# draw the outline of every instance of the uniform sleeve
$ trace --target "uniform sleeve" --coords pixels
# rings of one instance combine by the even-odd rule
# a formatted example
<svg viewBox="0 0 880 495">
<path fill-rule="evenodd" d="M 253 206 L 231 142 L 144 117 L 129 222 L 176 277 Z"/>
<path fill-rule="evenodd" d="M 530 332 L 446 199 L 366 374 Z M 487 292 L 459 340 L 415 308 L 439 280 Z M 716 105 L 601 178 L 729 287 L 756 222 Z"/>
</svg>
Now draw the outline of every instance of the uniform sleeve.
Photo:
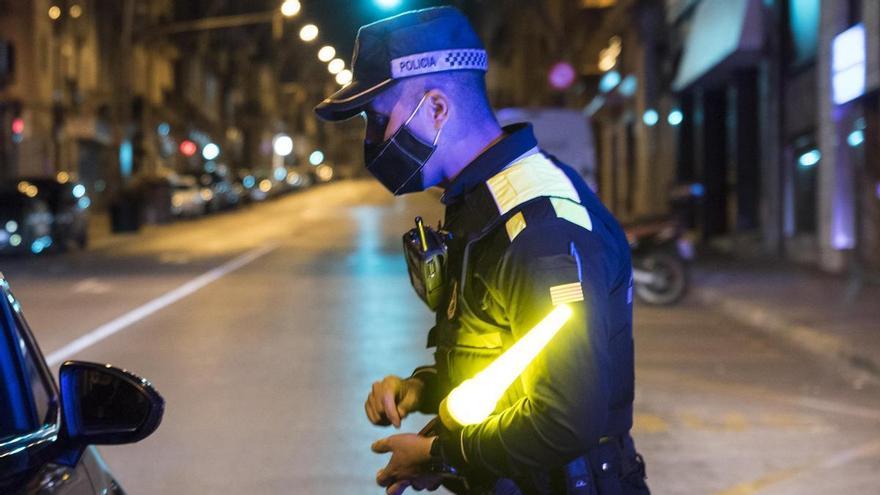
<svg viewBox="0 0 880 495">
<path fill-rule="evenodd" d="M 439 382 L 439 378 L 436 365 L 427 365 L 416 368 L 412 373 L 411 378 L 416 378 L 422 381 L 424 385 L 419 406 L 419 412 L 426 414 L 437 414 L 439 404 L 442 399 L 442 388 Z"/>
<path fill-rule="evenodd" d="M 511 244 L 498 266 L 495 297 L 502 306 L 515 339 L 519 339 L 552 310 L 555 302 L 567 302 L 574 311 L 573 316 L 520 377 L 525 396 L 508 408 L 490 417 L 481 424 L 468 426 L 457 432 L 448 432 L 441 435 L 444 455 L 450 464 L 465 471 L 470 469 L 487 470 L 501 476 L 516 476 L 535 468 L 546 469 L 560 466 L 583 454 L 588 447 L 598 443 L 608 414 L 609 389 L 607 336 L 609 332 L 609 278 L 612 271 L 611 254 L 598 235 L 563 220 L 555 220 L 542 225 L 527 227 Z"/>
</svg>

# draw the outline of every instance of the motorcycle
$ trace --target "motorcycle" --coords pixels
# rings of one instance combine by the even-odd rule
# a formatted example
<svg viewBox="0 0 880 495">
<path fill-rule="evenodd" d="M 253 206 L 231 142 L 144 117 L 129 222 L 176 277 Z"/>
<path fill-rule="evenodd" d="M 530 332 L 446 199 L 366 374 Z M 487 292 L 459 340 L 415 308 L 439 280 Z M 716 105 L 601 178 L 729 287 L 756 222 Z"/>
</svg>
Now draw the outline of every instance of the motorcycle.
<svg viewBox="0 0 880 495">
<path fill-rule="evenodd" d="M 653 305 L 671 305 L 679 301 L 686 293 L 689 285 L 688 262 L 694 258 L 694 248 L 693 243 L 680 226 L 679 222 L 672 218 L 662 218 L 631 225 L 624 229 L 631 248 L 633 271 L 634 292 L 641 302 Z"/>
</svg>

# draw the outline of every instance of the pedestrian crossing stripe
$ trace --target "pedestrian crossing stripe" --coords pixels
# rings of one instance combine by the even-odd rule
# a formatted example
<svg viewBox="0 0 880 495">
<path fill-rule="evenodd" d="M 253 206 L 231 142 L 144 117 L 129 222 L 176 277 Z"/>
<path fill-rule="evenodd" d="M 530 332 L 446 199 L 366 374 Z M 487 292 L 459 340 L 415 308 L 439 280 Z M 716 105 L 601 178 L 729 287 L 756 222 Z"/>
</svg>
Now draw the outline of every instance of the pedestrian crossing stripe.
<svg viewBox="0 0 880 495">
<path fill-rule="evenodd" d="M 567 303 L 582 301 L 584 300 L 583 291 L 580 282 L 572 283 L 554 286 L 550 288 L 551 302 L 554 306 Z"/>
</svg>

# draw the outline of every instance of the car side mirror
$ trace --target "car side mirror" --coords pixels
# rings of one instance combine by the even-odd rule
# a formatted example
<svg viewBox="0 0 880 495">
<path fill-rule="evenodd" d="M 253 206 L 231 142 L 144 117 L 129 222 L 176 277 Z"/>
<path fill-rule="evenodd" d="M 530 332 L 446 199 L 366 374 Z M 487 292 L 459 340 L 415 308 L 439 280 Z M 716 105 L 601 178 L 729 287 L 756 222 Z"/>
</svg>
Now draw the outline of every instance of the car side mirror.
<svg viewBox="0 0 880 495">
<path fill-rule="evenodd" d="M 148 381 L 127 371 L 108 365 L 77 361 L 67 361 L 60 368 L 61 406 L 67 438 L 82 448 L 94 444 L 121 444 L 138 442 L 151 434 L 159 427 L 164 411 L 164 400 Z"/>
</svg>

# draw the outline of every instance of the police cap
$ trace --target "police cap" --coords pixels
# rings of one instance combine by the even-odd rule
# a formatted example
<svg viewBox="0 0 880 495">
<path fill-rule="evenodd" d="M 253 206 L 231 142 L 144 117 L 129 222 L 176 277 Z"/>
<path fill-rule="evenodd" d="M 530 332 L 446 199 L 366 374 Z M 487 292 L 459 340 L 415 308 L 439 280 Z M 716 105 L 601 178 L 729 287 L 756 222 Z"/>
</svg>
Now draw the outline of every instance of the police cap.
<svg viewBox="0 0 880 495">
<path fill-rule="evenodd" d="M 456 8 L 446 6 L 410 11 L 363 26 L 358 30 L 352 62 L 353 81 L 318 105 L 314 110 L 321 118 L 333 121 L 345 120 L 360 113 L 368 103 L 383 91 L 391 87 L 397 80 L 425 74 L 458 70 L 475 70 L 486 71 L 488 67 L 487 55 L 481 42 L 467 18 Z"/>
</svg>

